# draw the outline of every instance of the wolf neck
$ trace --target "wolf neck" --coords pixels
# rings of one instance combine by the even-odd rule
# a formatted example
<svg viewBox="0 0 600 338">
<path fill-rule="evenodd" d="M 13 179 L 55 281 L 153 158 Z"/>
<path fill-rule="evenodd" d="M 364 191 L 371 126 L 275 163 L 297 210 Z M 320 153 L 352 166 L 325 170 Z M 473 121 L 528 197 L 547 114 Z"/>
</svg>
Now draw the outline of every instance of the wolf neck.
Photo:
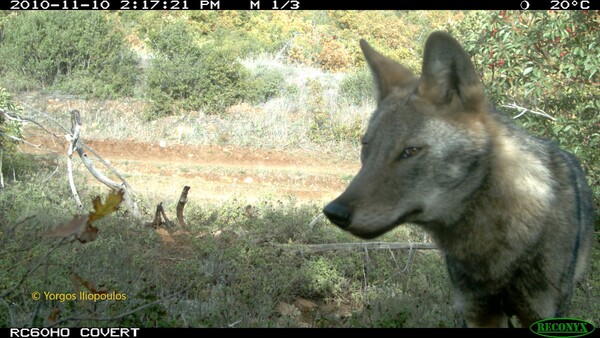
<svg viewBox="0 0 600 338">
<path fill-rule="evenodd" d="M 478 248 L 486 252 L 502 250 L 502 248 L 522 248 L 524 243 L 532 243 L 537 240 L 541 232 L 539 219 L 544 218 L 544 210 L 548 210 L 553 202 L 552 196 L 555 183 L 550 170 L 533 152 L 533 147 L 542 147 L 542 145 L 524 135 L 508 135 L 520 133 L 503 124 L 492 133 L 492 143 L 488 175 L 478 191 L 467 201 L 462 219 L 455 224 L 436 227 L 433 231 L 433 236 L 439 246 L 449 254 L 459 258 L 471 250 L 465 250 L 465 246 L 471 249 Z"/>
</svg>

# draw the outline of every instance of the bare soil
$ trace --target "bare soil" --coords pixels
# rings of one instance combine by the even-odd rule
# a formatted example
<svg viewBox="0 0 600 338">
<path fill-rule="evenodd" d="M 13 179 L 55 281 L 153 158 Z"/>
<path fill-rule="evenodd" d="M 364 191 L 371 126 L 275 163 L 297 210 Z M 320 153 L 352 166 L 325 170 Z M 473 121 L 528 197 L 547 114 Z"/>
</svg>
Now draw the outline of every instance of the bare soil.
<svg viewBox="0 0 600 338">
<path fill-rule="evenodd" d="M 177 198 L 183 186 L 191 186 L 189 197 L 198 200 L 225 200 L 235 197 L 253 201 L 268 197 L 278 197 L 292 196 L 300 200 L 326 201 L 335 197 L 342 191 L 359 167 L 359 160 L 351 161 L 317 152 L 302 150 L 274 150 L 229 146 L 195 146 L 175 144 L 144 143 L 133 140 L 82 140 L 125 177 L 136 193 L 151 198 Z M 21 145 L 22 150 L 27 153 L 40 154 L 51 154 L 64 157 L 67 152 L 68 142 L 45 135 L 26 135 L 27 141 L 40 147 Z M 96 167 L 110 178 L 110 171 L 96 160 Z M 94 155 L 88 152 L 88 156 L 94 160 Z M 74 163 L 81 163 L 74 156 Z"/>
</svg>

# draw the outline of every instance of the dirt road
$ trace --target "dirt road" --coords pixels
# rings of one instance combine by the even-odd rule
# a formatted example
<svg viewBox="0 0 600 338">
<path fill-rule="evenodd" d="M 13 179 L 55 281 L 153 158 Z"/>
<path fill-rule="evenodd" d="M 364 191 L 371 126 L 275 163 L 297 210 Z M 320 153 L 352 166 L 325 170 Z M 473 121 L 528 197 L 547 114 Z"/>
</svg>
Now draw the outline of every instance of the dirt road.
<svg viewBox="0 0 600 338">
<path fill-rule="evenodd" d="M 327 201 L 340 193 L 359 168 L 359 162 L 333 158 L 318 152 L 299 150 L 288 151 L 257 149 L 229 146 L 195 146 L 175 144 L 142 143 L 133 141 L 117 140 L 84 140 L 85 144 L 91 147 L 121 173 L 137 193 L 150 198 L 177 198 L 183 186 L 191 186 L 190 197 L 196 200 L 226 200 L 235 197 L 251 202 L 267 197 L 278 197 L 293 196 L 299 200 Z M 53 151 L 60 156 L 66 155 L 67 141 L 53 140 L 46 136 L 29 136 L 28 141 L 42 146 L 38 149 L 23 144 L 22 149 L 26 152 L 41 154 Z M 98 160 L 95 165 L 105 174 L 110 173 Z M 74 163 L 81 163 L 75 158 Z M 90 158 L 94 159 L 93 155 L 89 153 Z"/>
</svg>

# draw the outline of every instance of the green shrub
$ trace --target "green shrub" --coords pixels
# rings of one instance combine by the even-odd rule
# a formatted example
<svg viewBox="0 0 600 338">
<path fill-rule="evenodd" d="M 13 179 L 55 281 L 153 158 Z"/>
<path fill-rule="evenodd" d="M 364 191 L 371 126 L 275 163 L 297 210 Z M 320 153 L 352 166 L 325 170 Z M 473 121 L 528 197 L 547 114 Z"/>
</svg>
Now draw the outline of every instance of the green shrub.
<svg viewBox="0 0 600 338">
<path fill-rule="evenodd" d="M 203 109 L 212 114 L 221 113 L 228 107 L 245 98 L 245 90 L 249 77 L 249 73 L 237 60 L 237 56 L 232 54 L 227 50 L 216 46 L 212 43 L 208 43 L 201 46 L 195 43 L 194 37 L 189 29 L 181 21 L 168 24 L 156 32 L 150 34 L 150 43 L 156 53 L 147 71 L 148 96 L 152 102 L 153 116 L 165 115 L 182 110 L 196 110 Z"/>
<path fill-rule="evenodd" d="M 372 75 L 367 68 L 362 68 L 345 76 L 340 84 L 340 92 L 341 98 L 346 100 L 351 103 L 356 105 L 361 104 L 364 100 L 373 98 L 375 94 L 374 91 Z"/>
<path fill-rule="evenodd" d="M 518 118 L 517 122 L 539 135 L 559 142 L 562 147 L 574 153 L 581 161 L 587 172 L 596 201 L 596 207 L 600 208 L 600 116 L 600 86 L 600 61 L 598 54 L 600 28 L 597 23 L 597 14 L 592 11 L 569 11 L 517 12 L 501 11 L 497 12 L 471 12 L 462 20 L 451 27 L 452 32 L 464 43 L 466 49 L 473 57 L 476 67 L 480 72 L 492 103 L 499 105 L 513 103 L 532 110 L 541 110 L 551 115 L 554 119 L 528 113 Z M 600 230 L 600 219 L 595 227 Z M 521 111 L 515 110 L 515 115 Z"/>
<path fill-rule="evenodd" d="M 246 96 L 249 101 L 253 103 L 258 103 L 265 102 L 272 98 L 279 96 L 288 91 L 283 74 L 278 70 L 269 68 L 266 66 L 260 66 L 251 72 L 251 80 L 249 81 L 249 85 L 246 89 Z"/>
<path fill-rule="evenodd" d="M 364 131 L 362 118 L 356 115 L 344 118 L 344 111 L 337 114 L 332 114 L 326 103 L 323 85 L 317 80 L 311 79 L 307 81 L 310 100 L 308 103 L 308 108 L 311 114 L 308 135 L 311 140 L 316 143 L 321 144 L 333 142 L 334 143 L 351 143 L 355 145 L 360 139 Z M 368 97 L 373 97 L 371 92 Z"/>
<path fill-rule="evenodd" d="M 17 139 L 21 137 L 22 125 L 20 122 L 6 119 L 3 115 L 0 115 L 0 151 L 2 151 L 2 156 L 10 156 L 14 151 L 16 149 Z M 0 87 L 0 109 L 14 112 L 21 109 L 15 103 L 11 94 L 7 92 L 5 88 Z"/>
<path fill-rule="evenodd" d="M 148 32 L 148 41 L 151 48 L 162 56 L 169 58 L 180 56 L 186 56 L 190 58 L 198 57 L 200 50 L 199 46 L 195 43 L 196 39 L 191 29 L 190 30 L 184 21 L 176 21 L 174 22 L 169 22 L 161 26 L 155 27 L 152 31 Z"/>
<path fill-rule="evenodd" d="M 345 280 L 342 274 L 338 271 L 338 267 L 331 260 L 321 257 L 316 260 L 306 262 L 302 267 L 303 284 L 302 284 L 307 297 L 313 297 L 315 298 L 324 297 L 325 295 L 339 293 L 342 289 Z"/>
<path fill-rule="evenodd" d="M 0 53 L 0 68 L 5 73 L 10 73 L 26 79 L 31 79 L 40 88 L 54 86 L 58 89 L 68 90 L 71 94 L 82 94 L 94 97 L 113 97 L 131 95 L 138 74 L 137 59 L 129 49 L 124 39 L 124 34 L 114 28 L 115 23 L 104 14 L 97 12 L 52 12 L 26 12 L 8 17 L 4 25 Z M 23 81 L 30 85 L 31 81 Z"/>
</svg>

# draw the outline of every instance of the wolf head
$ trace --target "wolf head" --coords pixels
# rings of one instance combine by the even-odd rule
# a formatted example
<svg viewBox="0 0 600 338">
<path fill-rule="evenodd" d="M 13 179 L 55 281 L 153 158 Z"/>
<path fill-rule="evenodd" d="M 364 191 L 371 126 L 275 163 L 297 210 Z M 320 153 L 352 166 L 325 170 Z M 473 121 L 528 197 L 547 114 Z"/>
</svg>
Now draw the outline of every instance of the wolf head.
<svg viewBox="0 0 600 338">
<path fill-rule="evenodd" d="M 425 46 L 421 78 L 417 77 L 407 68 L 375 51 L 366 41 L 361 40 L 360 45 L 371 70 L 377 90 L 377 107 L 371 118 L 366 132 L 362 138 L 361 169 L 341 195 L 324 208 L 325 215 L 335 224 L 359 237 L 372 238 L 382 234 L 403 223 L 410 222 L 425 225 L 449 226 L 461 219 L 466 200 L 475 193 L 485 179 L 488 172 L 490 138 L 487 105 L 479 78 L 469 56 L 455 39 L 442 31 L 430 34 Z"/>
</svg>

